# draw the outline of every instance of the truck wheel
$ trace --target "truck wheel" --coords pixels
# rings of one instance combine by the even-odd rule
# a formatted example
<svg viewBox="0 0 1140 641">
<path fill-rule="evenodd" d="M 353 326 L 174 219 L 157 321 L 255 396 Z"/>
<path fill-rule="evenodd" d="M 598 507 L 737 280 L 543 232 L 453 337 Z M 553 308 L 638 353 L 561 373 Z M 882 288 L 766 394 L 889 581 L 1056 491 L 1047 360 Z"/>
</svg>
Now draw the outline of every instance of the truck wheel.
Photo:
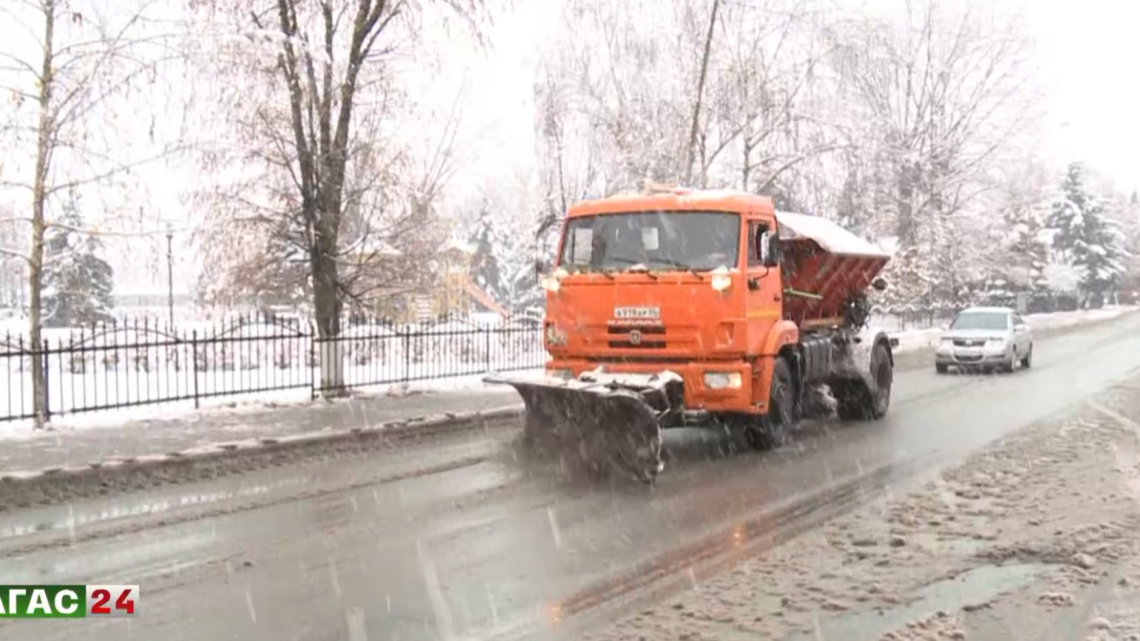
<svg viewBox="0 0 1140 641">
<path fill-rule="evenodd" d="M 769 395 L 769 406 L 767 415 L 761 420 L 753 421 L 745 431 L 745 435 L 751 448 L 759 450 L 766 450 L 781 446 L 788 442 L 791 428 L 794 422 L 795 388 L 790 368 L 784 358 L 778 356 L 774 363 Z"/>
<path fill-rule="evenodd" d="M 887 348 L 881 343 L 875 346 L 872 352 L 870 362 L 870 374 L 877 386 L 873 392 L 864 382 L 848 382 L 833 386 L 837 402 L 837 416 L 844 421 L 855 421 L 876 420 L 884 417 L 889 408 L 891 388 L 893 380 L 893 370 Z"/>
</svg>

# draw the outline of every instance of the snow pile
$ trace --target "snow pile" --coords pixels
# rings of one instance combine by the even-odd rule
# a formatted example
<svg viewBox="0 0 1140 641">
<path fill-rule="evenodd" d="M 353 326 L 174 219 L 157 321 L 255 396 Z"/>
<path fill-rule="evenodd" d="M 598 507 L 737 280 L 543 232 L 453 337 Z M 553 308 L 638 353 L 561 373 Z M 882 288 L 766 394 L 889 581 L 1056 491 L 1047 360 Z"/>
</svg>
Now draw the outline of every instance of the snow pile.
<svg viewBox="0 0 1140 641">
<path fill-rule="evenodd" d="M 808 640 L 853 638 L 903 640 L 998 638 L 1028 641 L 1046 638 L 1140 639 L 1140 505 L 1140 426 L 1125 417 L 1140 415 L 1140 388 L 1133 387 L 1091 404 L 1081 415 L 1022 431 L 973 456 L 912 493 L 863 508 L 753 558 L 669 601 L 625 618 L 586 638 L 596 641 L 629 641 L 648 638 L 696 639 L 747 638 Z"/>
<path fill-rule="evenodd" d="M 890 258 L 890 253 L 859 237 L 833 222 L 820 216 L 814 216 L 784 212 L 777 212 L 777 218 L 781 228 L 781 237 L 788 239 L 803 237 L 812 239 L 828 252 L 841 255 L 877 257 Z"/>
</svg>

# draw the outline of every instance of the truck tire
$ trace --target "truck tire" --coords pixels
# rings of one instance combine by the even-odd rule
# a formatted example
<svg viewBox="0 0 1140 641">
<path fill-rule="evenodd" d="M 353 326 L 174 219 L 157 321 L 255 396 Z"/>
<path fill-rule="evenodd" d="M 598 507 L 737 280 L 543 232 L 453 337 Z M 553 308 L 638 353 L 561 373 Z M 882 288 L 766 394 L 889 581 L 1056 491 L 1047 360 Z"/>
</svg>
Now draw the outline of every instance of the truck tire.
<svg viewBox="0 0 1140 641">
<path fill-rule="evenodd" d="M 745 430 L 745 436 L 750 446 L 754 449 L 763 451 L 779 447 L 787 443 L 790 437 L 790 431 L 794 422 L 796 395 L 791 369 L 784 357 L 777 357 L 774 362 L 769 394 L 769 405 L 767 414 L 760 419 L 751 421 Z"/>
<path fill-rule="evenodd" d="M 893 369 L 888 351 L 884 344 L 879 343 L 872 350 L 869 367 L 871 377 L 876 381 L 876 391 L 871 391 L 864 382 L 846 382 L 833 386 L 837 403 L 837 416 L 844 421 L 858 421 L 877 420 L 885 416 L 889 408 L 891 388 L 893 381 Z"/>
</svg>

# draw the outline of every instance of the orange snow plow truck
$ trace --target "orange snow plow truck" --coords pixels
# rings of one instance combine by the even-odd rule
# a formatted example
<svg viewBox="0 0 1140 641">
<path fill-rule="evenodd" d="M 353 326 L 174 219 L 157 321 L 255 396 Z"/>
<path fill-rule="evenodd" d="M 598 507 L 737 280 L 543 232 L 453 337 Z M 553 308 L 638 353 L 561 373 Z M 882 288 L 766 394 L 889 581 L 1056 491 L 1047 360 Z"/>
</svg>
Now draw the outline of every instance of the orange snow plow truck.
<svg viewBox="0 0 1140 641">
<path fill-rule="evenodd" d="M 641 193 L 584 202 L 568 210 L 554 265 L 537 264 L 546 293 L 544 344 L 550 356 L 543 377 L 489 375 L 485 381 L 512 385 L 526 403 L 525 441 L 532 445 L 553 444 L 559 454 L 583 456 L 593 465 L 605 462 L 650 483 L 663 470 L 662 430 L 673 427 L 708 425 L 738 430 L 758 450 L 780 445 L 801 416 L 809 389 L 829 387 L 842 420 L 881 419 L 889 407 L 895 340 L 866 327 L 869 315 L 868 288 L 883 290 L 887 284 L 878 276 L 890 257 L 868 242 L 821 217 L 776 212 L 771 199 L 744 193 L 651 186 Z"/>
</svg>

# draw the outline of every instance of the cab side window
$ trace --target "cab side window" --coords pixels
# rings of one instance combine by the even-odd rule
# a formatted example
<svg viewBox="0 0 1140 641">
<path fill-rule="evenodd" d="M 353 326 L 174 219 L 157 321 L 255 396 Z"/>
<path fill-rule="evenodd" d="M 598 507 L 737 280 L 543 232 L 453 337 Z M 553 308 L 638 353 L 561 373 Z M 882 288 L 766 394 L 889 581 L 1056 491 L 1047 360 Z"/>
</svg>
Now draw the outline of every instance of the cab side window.
<svg viewBox="0 0 1140 641">
<path fill-rule="evenodd" d="M 761 267 L 764 263 L 763 259 L 766 249 L 768 225 L 757 221 L 752 221 L 749 223 L 748 246 L 748 267 Z"/>
</svg>

